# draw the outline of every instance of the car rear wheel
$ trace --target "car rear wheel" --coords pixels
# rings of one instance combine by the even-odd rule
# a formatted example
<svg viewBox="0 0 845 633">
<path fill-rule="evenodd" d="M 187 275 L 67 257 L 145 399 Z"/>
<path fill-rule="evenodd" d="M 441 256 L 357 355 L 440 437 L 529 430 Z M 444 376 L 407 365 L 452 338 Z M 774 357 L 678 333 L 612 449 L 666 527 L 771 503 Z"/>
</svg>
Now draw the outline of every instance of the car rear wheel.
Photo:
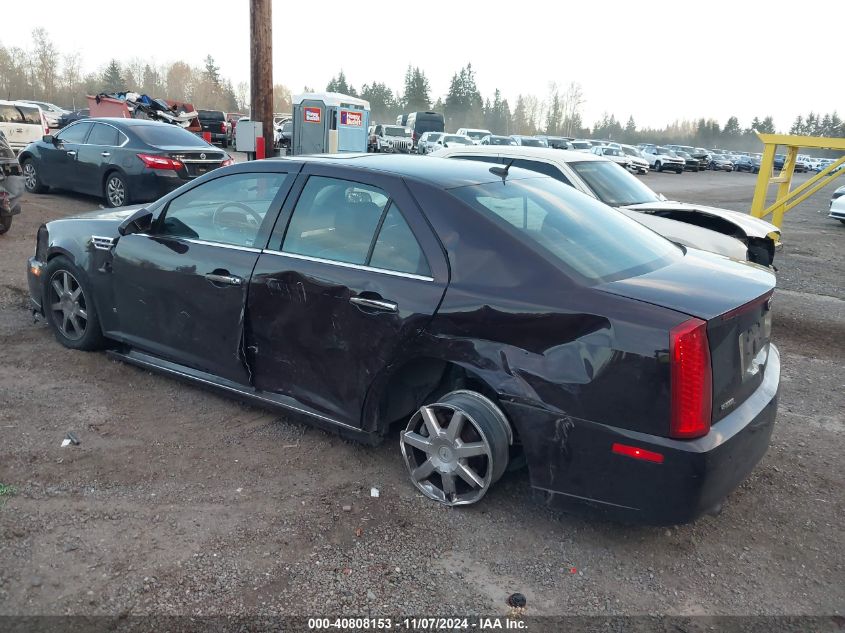
<svg viewBox="0 0 845 633">
<path fill-rule="evenodd" d="M 427 497 L 449 506 L 468 505 L 478 502 L 507 469 L 511 439 L 510 426 L 504 414 L 495 403 L 477 392 L 461 390 L 449 393 L 435 403 L 424 405 L 411 418 L 400 439 L 400 448 L 413 484 Z"/>
<path fill-rule="evenodd" d="M 112 172 L 106 176 L 104 187 L 104 197 L 108 207 L 118 207 L 125 206 L 128 201 L 128 189 L 124 178 L 118 172 Z"/>
<path fill-rule="evenodd" d="M 661 172 L 664 170 L 660 161 L 657 161 L 655 164 L 655 170 L 659 171 L 657 172 Z"/>
<path fill-rule="evenodd" d="M 12 224 L 13 216 L 11 215 L 0 215 L 0 235 L 4 234 L 10 230 Z"/>
<path fill-rule="evenodd" d="M 48 263 L 44 271 L 45 284 L 43 298 L 43 307 L 48 323 L 52 328 L 58 341 L 66 347 L 81 350 L 93 350 L 102 348 L 104 341 L 95 305 L 83 272 L 66 257 L 56 257 Z"/>
<path fill-rule="evenodd" d="M 23 172 L 25 189 L 30 193 L 45 193 L 48 189 L 48 187 L 44 186 L 38 174 L 37 168 L 32 158 L 27 158 L 23 164 Z"/>
</svg>

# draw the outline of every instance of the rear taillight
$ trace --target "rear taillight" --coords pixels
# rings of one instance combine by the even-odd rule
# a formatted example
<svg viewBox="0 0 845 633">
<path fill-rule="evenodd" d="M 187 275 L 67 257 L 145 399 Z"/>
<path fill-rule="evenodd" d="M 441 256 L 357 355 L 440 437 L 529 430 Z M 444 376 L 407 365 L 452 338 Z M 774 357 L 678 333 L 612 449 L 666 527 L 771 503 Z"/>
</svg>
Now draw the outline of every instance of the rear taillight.
<svg viewBox="0 0 845 633">
<path fill-rule="evenodd" d="M 669 435 L 675 438 L 686 439 L 699 437 L 708 434 L 710 427 L 712 404 L 712 369 L 705 321 L 692 318 L 670 331 L 671 391 L 671 414 Z"/>
<path fill-rule="evenodd" d="M 178 170 L 183 168 L 183 164 L 179 161 L 165 156 L 142 154 L 137 154 L 138 158 L 140 158 L 146 167 L 153 169 L 170 170 Z"/>
<path fill-rule="evenodd" d="M 235 163 L 235 162 L 232 158 L 228 158 L 222 162 L 220 166 L 224 167 L 236 164 Z"/>
</svg>

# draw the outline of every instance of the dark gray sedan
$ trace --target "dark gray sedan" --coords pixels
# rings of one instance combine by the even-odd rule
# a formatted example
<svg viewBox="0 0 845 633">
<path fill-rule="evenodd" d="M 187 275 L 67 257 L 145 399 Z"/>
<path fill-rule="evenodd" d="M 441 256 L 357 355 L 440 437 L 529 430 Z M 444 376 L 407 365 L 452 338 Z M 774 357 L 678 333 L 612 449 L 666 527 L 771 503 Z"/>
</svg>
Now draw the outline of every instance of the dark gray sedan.
<svg viewBox="0 0 845 633">
<path fill-rule="evenodd" d="M 118 207 L 133 203 L 155 200 L 185 183 L 214 169 L 234 162 L 227 153 L 209 144 L 197 136 L 175 125 L 141 119 L 96 118 L 76 121 L 54 135 L 46 135 L 39 141 L 30 144 L 19 155 L 27 191 L 34 193 L 45 193 L 50 187 L 103 197 L 108 207 Z"/>
</svg>

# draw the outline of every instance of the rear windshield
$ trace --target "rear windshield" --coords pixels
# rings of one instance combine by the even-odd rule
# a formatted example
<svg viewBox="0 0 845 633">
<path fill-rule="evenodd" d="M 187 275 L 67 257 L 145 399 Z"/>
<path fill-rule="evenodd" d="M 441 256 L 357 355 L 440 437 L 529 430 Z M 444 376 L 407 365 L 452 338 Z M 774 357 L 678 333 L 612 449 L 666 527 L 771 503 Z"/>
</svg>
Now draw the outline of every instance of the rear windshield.
<svg viewBox="0 0 845 633">
<path fill-rule="evenodd" d="M 523 146 L 536 147 L 547 147 L 547 144 L 543 141 L 539 139 L 533 138 L 526 138 L 521 138 L 521 143 Z"/>
<path fill-rule="evenodd" d="M 628 205 L 659 201 L 658 195 L 624 168 L 614 162 L 595 160 L 587 161 L 570 162 L 569 166 L 575 171 L 601 201 L 610 206 L 617 206 Z"/>
<path fill-rule="evenodd" d="M 132 130 L 138 137 L 142 141 L 150 145 L 158 147 L 178 146 L 179 147 L 208 147 L 207 143 L 199 137 L 175 125 L 163 123 L 159 125 L 144 125 L 132 126 Z"/>
<path fill-rule="evenodd" d="M 222 121 L 226 120 L 223 112 L 219 111 L 199 110 L 198 113 L 199 118 L 203 120 Z"/>
<path fill-rule="evenodd" d="M 513 146 L 518 144 L 514 140 L 508 137 L 496 136 L 489 136 L 489 145 L 496 145 Z"/>
<path fill-rule="evenodd" d="M 455 143 L 460 144 L 471 145 L 472 141 L 468 138 L 464 136 L 458 135 L 448 135 L 443 137 L 443 143 Z"/>
<path fill-rule="evenodd" d="M 450 191 L 478 212 L 491 219 L 517 238 L 529 243 L 540 253 L 587 282 L 598 283 L 648 273 L 682 257 L 680 249 L 667 240 L 609 207 L 552 178 L 529 178 L 461 187 Z"/>
<path fill-rule="evenodd" d="M 573 141 L 572 144 L 575 149 L 589 149 L 591 146 L 591 144 L 586 142 L 577 141 Z"/>
<path fill-rule="evenodd" d="M 465 135 L 474 140 L 479 140 L 486 136 L 490 134 L 488 131 L 478 130 L 466 130 Z"/>
<path fill-rule="evenodd" d="M 423 113 L 417 113 L 413 121 L 413 130 L 419 135 L 429 131 L 442 132 L 445 130 L 445 123 L 442 115 L 435 114 L 427 115 Z"/>
</svg>

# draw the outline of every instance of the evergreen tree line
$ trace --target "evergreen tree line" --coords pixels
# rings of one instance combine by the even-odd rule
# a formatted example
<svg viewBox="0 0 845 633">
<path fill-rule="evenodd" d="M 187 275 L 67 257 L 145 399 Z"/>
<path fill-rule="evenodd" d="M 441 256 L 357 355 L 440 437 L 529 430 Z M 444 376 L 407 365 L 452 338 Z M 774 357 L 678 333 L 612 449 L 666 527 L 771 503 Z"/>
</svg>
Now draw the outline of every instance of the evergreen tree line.
<svg viewBox="0 0 845 633">
<path fill-rule="evenodd" d="M 371 121 L 390 123 L 401 113 L 424 110 L 434 110 L 445 114 L 447 131 L 467 127 L 488 129 L 497 134 L 543 134 L 607 139 L 636 144 L 640 142 L 675 143 L 731 149 L 757 149 L 759 144 L 754 131 L 773 133 L 777 130 L 771 116 L 755 117 L 744 127 L 734 115 L 722 126 L 713 119 L 675 121 L 660 129 L 639 127 L 631 116 L 624 122 L 607 112 L 591 127 L 582 120 L 585 97 L 579 84 L 571 83 L 563 88 L 552 82 L 544 98 L 521 93 L 512 105 L 497 87 L 491 96 L 483 97 L 478 87 L 472 65 L 468 63 L 452 75 L 446 95 L 434 99 L 426 72 L 418 67 L 408 65 L 401 90 L 395 91 L 384 82 L 364 83 L 358 90 L 348 81 L 343 69 L 326 84 L 326 90 L 358 96 L 371 102 Z M 61 54 L 42 27 L 32 31 L 32 48 L 4 47 L 0 42 L 0 98 L 44 100 L 70 108 L 87 107 L 85 95 L 126 90 L 135 91 L 152 96 L 192 102 L 199 108 L 249 112 L 249 87 L 245 81 L 233 86 L 231 80 L 221 77 L 219 68 L 210 54 L 201 66 L 192 66 L 182 61 L 160 66 L 136 57 L 124 63 L 114 58 L 98 71 L 83 73 L 79 53 Z M 824 114 L 812 112 L 796 118 L 788 132 L 794 134 L 845 138 L 845 125 L 836 112 Z M 291 91 L 282 83 L 274 85 L 274 112 L 291 112 Z"/>
</svg>

